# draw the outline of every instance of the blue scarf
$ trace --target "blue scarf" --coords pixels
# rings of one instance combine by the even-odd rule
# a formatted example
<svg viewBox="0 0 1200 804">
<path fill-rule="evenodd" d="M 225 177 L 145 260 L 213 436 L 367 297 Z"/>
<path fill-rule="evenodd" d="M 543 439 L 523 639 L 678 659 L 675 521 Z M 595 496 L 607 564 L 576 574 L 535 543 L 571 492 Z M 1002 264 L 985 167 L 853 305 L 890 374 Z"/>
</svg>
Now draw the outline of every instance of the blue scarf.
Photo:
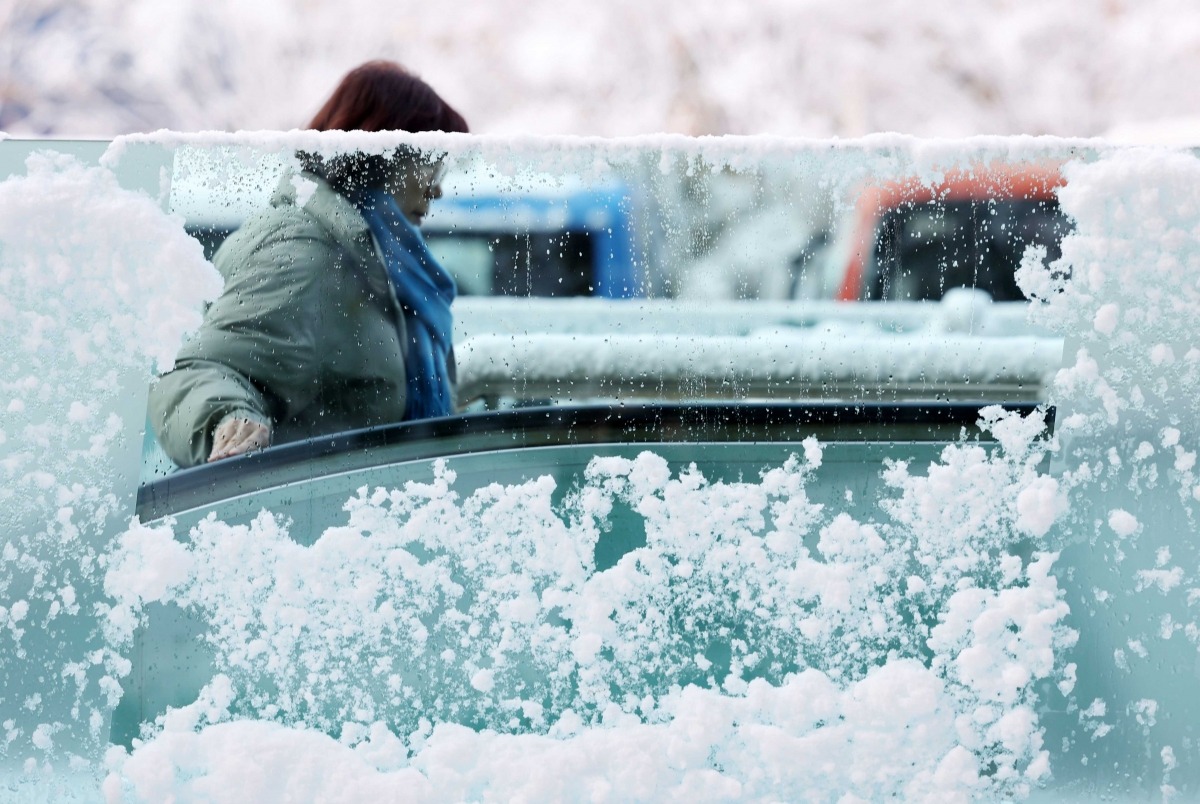
<svg viewBox="0 0 1200 804">
<path fill-rule="evenodd" d="M 450 306 L 457 294 L 455 281 L 431 254 L 420 231 L 407 220 L 392 195 L 379 188 L 357 192 L 351 199 L 359 209 L 380 246 L 388 273 L 405 318 L 408 336 L 405 359 L 407 383 L 406 421 L 448 415 L 453 410 L 453 395 L 448 370 L 448 359 L 452 343 L 452 317 Z"/>
</svg>

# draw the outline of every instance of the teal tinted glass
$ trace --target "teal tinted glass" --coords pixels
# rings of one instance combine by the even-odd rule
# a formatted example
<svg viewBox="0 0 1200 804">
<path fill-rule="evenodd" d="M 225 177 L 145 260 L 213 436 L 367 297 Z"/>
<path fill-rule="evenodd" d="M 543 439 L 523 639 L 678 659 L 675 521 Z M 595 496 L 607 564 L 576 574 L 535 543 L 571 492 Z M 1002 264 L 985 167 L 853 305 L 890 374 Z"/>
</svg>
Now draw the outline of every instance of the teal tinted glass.
<svg viewBox="0 0 1200 804">
<path fill-rule="evenodd" d="M 727 712 L 698 765 L 753 797 L 954 795 L 1142 798 L 1170 790 L 1197 794 L 1194 597 L 1198 346 L 1195 342 L 1197 171 L 1193 155 L 1054 140 L 930 144 L 900 138 L 835 144 L 753 139 L 594 142 L 296 134 L 255 137 L 164 135 L 109 144 L 0 141 L 0 269 L 5 359 L 0 610 L 6 768 L 99 768 L 107 747 L 144 740 L 113 784 L 135 785 L 141 756 L 254 723 L 290 740 L 307 726 L 361 748 L 375 724 L 415 759 L 459 723 L 473 740 L 624 740 L 683 734 L 696 711 Z M 460 291 L 452 310 L 453 404 L 447 416 L 405 421 L 412 319 L 354 188 L 327 181 L 336 159 L 369 176 L 373 158 L 445 165 L 441 197 L 402 213 Z M 271 447 L 208 462 L 216 429 L 231 410 L 270 429 Z M 844 767 L 771 760 L 788 741 Z M 780 720 L 799 701 L 821 702 L 802 719 Z M 172 432 L 167 417 L 209 411 Z M 656 757 L 652 776 L 671 779 L 673 765 Z M 172 404 L 154 402 L 181 377 Z M 187 396 L 211 380 L 220 393 Z"/>
</svg>

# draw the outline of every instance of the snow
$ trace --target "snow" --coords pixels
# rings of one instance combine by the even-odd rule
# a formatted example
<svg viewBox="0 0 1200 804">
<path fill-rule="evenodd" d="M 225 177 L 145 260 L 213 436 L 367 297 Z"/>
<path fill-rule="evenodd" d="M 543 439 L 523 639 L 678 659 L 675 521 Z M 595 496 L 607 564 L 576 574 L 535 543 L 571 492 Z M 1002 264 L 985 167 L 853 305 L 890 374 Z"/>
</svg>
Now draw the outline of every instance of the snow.
<svg viewBox="0 0 1200 804">
<path fill-rule="evenodd" d="M 1017 508 L 1018 512 L 1017 527 L 1034 536 L 1045 536 L 1055 522 L 1068 509 L 1068 502 L 1062 493 L 1056 480 L 1049 477 L 1040 477 L 1021 491 L 1017 499 Z"/>
<path fill-rule="evenodd" d="M 1108 524 L 1113 531 L 1120 536 L 1129 536 L 1136 532 L 1139 526 L 1137 519 L 1134 515 L 1122 509 L 1115 509 L 1109 513 Z"/>
<path fill-rule="evenodd" d="M 413 67 L 462 111 L 475 131 L 513 135 L 571 133 L 610 136 L 669 131 L 692 135 L 770 133 L 792 136 L 845 137 L 891 130 L 927 136 L 1033 133 L 1195 143 L 1196 103 L 1188 77 L 1197 71 L 1198 9 L 1180 0 L 1008 2 L 933 0 L 916 6 L 896 0 L 765 0 L 740 8 L 715 0 L 616 0 L 599 7 L 579 0 L 481 3 L 453 0 L 432 6 L 407 0 L 311 0 L 302 4 L 271 0 L 250 4 L 224 0 L 54 2 L 39 0 L 19 4 L 5 18 L 6 49 L 1 67 L 14 89 L 0 111 L 0 129 L 19 134 L 104 136 L 157 129 L 292 129 L 309 120 L 344 72 L 368 57 L 395 58 Z"/>
<path fill-rule="evenodd" d="M 535 335 L 590 334 L 727 336 L 805 331 L 916 334 L 932 330 L 976 335 L 1050 337 L 1050 330 L 1028 323 L 1025 304 L 991 304 L 977 309 L 969 332 L 941 323 L 946 316 L 942 306 L 921 302 L 890 302 L 885 305 L 858 305 L 829 301 L 788 302 L 736 299 L 705 300 L 645 299 L 631 305 L 625 301 L 586 297 L 555 299 L 493 298 L 464 297 L 455 301 L 458 316 L 455 322 L 456 343 L 481 335 Z"/>
<path fill-rule="evenodd" d="M 114 598 L 131 597 L 141 603 L 159 602 L 167 598 L 169 590 L 185 581 L 190 572 L 190 557 L 185 548 L 175 540 L 171 529 L 166 527 L 148 527 L 135 522 L 120 537 L 115 547 L 118 560 L 109 566 L 104 581 L 107 594 Z M 120 611 L 109 613 L 109 621 L 115 627 L 121 616 Z M 126 621 L 123 630 L 127 639 L 132 633 L 132 622 Z"/>
<path fill-rule="evenodd" d="M 1200 631 L 1194 613 L 1197 365 L 1194 340 L 1200 164 L 1188 154 L 1133 149 L 1071 163 L 1061 203 L 1078 224 L 1057 267 L 1026 259 L 1021 281 L 1046 291 L 1025 311 L 1036 326 L 975 330 L 976 300 L 962 295 L 932 309 L 845 313 L 791 327 L 786 317 L 819 307 L 712 305 L 715 333 L 671 329 L 703 304 L 650 321 L 669 304 L 631 302 L 623 331 L 595 336 L 609 306 L 571 305 L 537 330 L 536 309 L 498 305 L 472 323 L 460 356 L 465 376 L 526 348 L 524 378 L 560 374 L 585 361 L 590 371 L 665 377 L 687 364 L 705 376 L 729 370 L 822 377 L 831 364 L 865 386 L 886 379 L 1038 382 L 1070 430 L 1046 439 L 1044 409 L 1023 417 L 990 406 L 978 424 L 995 442 L 956 438 L 928 463 L 881 460 L 868 491 L 817 503 L 819 484 L 840 465 L 837 444 L 806 440 L 789 460 L 728 480 L 654 453 L 593 458 L 568 489 L 546 476 L 467 489 L 443 461 L 417 482 L 355 491 L 336 525 L 299 542 L 285 511 L 262 511 L 246 522 L 131 522 L 128 453 L 136 452 L 152 370 L 166 368 L 220 279 L 158 202 L 122 187 L 115 177 L 142 137 L 115 146 L 100 168 L 49 155 L 31 158 L 25 175 L 0 184 L 0 345 L 9 364 L 0 456 L 6 514 L 0 587 L 5 767 L 27 767 L 29 790 L 60 771 L 105 775 L 90 791 L 111 801 L 316 798 L 698 800 L 1019 798 L 1084 768 L 1101 775 L 1112 756 L 1141 757 L 1152 788 L 1194 790 L 1195 761 L 1186 753 L 1189 692 L 1151 675 L 1193 656 Z M 108 746 L 105 728 L 135 656 L 129 650 L 135 628 L 166 604 L 203 621 L 216 672 L 197 700 L 164 713 L 129 750 Z M 883 138 L 847 149 L 842 166 L 904 168 L 955 153 L 1071 149 L 1064 142 L 936 142 Z M 787 154 L 787 141 L 686 143 L 713 163 Z M 597 568 L 594 548 L 621 515 L 642 524 L 646 543 Z M 596 161 L 601 142 L 546 142 L 567 165 Z M 618 163 L 671 139 L 611 144 Z M 496 140 L 437 142 L 487 155 L 506 147 Z M 260 136 L 282 150 L 289 135 Z M 982 323 L 1008 314 L 983 309 Z"/>
<path fill-rule="evenodd" d="M 1110 303 L 1101 306 L 1097 311 L 1093 323 L 1094 329 L 1098 332 L 1105 335 L 1112 335 L 1117 326 L 1119 314 L 1119 305 L 1115 303 Z"/>
<path fill-rule="evenodd" d="M 296 730 L 258 721 L 232 721 L 195 732 L 167 733 L 121 762 L 122 776 L 112 775 L 106 784 L 111 800 L 159 800 L 170 793 L 188 798 L 235 788 L 262 801 L 289 797 L 347 803 L 368 797 L 420 801 L 466 800 L 481 795 L 502 800 L 563 800 L 640 801 L 688 799 L 731 801 L 783 796 L 804 798 L 813 789 L 842 789 L 915 798 L 953 790 L 962 801 L 981 783 L 970 756 L 939 741 L 946 754 L 914 781 L 900 788 L 886 783 L 901 765 L 934 752 L 918 742 L 948 731 L 945 694 L 936 679 L 918 662 L 900 662 L 880 669 L 844 692 L 817 671 L 807 671 L 778 688 L 754 681 L 743 698 L 693 688 L 675 693 L 665 704 L 679 715 L 663 723 L 611 725 L 560 737 L 506 735 L 443 723 L 413 737 L 422 747 L 413 757 L 386 730 L 376 729 L 353 747 L 311 730 Z M 852 770 L 906 732 L 915 736 L 858 779 Z M 839 762 L 797 763 L 794 757 L 815 754 L 841 758 Z M 879 706 L 900 709 L 898 717 L 879 718 Z M 714 752 L 723 771 L 708 767 Z M 754 772 L 766 762 L 771 773 Z"/>
<path fill-rule="evenodd" d="M 1064 551 L 1064 562 L 1077 550 L 1096 551 L 1112 563 L 1108 573 L 1091 566 L 1077 582 L 1103 584 L 1103 614 L 1078 611 L 1081 634 L 1103 615 L 1121 623 L 1101 630 L 1113 663 L 1102 672 L 1133 675 L 1140 680 L 1111 703 L 1108 721 L 1093 728 L 1101 757 L 1113 757 L 1146 745 L 1153 754 L 1183 737 L 1161 719 L 1146 725 L 1121 713 L 1136 712 L 1139 699 L 1153 696 L 1161 713 L 1188 706 L 1189 695 L 1147 667 L 1191 662 L 1198 633 L 1187 610 L 1195 585 L 1195 471 L 1197 386 L 1200 382 L 1193 363 L 1175 359 L 1195 348 L 1195 313 L 1200 296 L 1195 219 L 1200 207 L 1198 162 L 1187 154 L 1132 148 L 1095 163 L 1070 165 L 1060 199 L 1064 210 L 1085 226 L 1063 243 L 1063 263 L 1078 273 L 1067 281 L 1055 280 L 1063 290 L 1034 304 L 1030 316 L 1060 332 L 1074 334 L 1075 356 L 1060 373 L 1052 397 L 1073 424 L 1067 445 L 1072 466 L 1063 474 L 1064 488 L 1076 517 L 1073 529 L 1084 533 L 1087 518 L 1095 524 L 1092 537 Z M 1174 767 L 1168 785 L 1165 770 L 1146 769 L 1173 789 L 1186 789 Z M 1189 637 L 1180 645 L 1177 624 Z M 1152 607 L 1143 602 L 1151 597 L 1163 601 Z"/>
<path fill-rule="evenodd" d="M 162 789 L 183 790 L 244 773 L 250 754 L 268 778 L 282 760 L 240 743 L 286 739 L 257 721 L 268 712 L 298 727 L 296 751 L 310 753 L 313 725 L 333 735 L 362 734 L 383 722 L 401 751 L 387 766 L 417 769 L 432 785 L 424 789 L 404 774 L 363 779 L 388 791 L 429 789 L 436 800 L 486 794 L 649 799 L 708 780 L 735 797 L 793 796 L 819 785 L 868 799 L 891 795 L 968 797 L 983 786 L 1020 793 L 1046 763 L 1028 702 L 1035 681 L 1056 675 L 1055 652 L 1073 641 L 1047 554 L 1009 564 L 1003 579 L 990 577 L 988 551 L 1020 538 L 1015 502 L 1032 483 L 1044 447 L 1034 426 L 1011 427 L 1012 416 L 993 408 L 987 421 L 1004 435 L 1005 453 L 990 454 L 975 445 L 949 446 L 929 479 L 893 465 L 885 478 L 892 491 L 886 517 L 866 522 L 812 503 L 805 492 L 823 458 L 817 444 L 755 481 L 719 484 L 652 454 L 592 460 L 582 485 L 556 506 L 548 477 L 517 486 L 491 485 L 460 498 L 453 473 L 439 467 L 431 484 L 411 483 L 401 489 L 363 489 L 348 503 L 346 524 L 328 529 L 307 549 L 290 540 L 285 524 L 263 512 L 247 528 L 207 518 L 188 534 L 187 561 L 172 557 L 168 567 L 190 570 L 171 586 L 170 599 L 207 620 L 219 670 L 239 692 L 237 709 L 181 734 L 166 717 L 160 734 L 113 767 L 109 786 L 153 797 L 161 774 L 172 774 Z M 121 541 L 108 577 L 119 629 L 140 608 L 145 588 L 164 586 L 152 560 L 164 543 L 142 532 Z M 616 504 L 627 505 L 645 519 L 647 543 L 600 572 L 592 566 L 594 544 Z M 993 500 L 987 526 L 948 527 L 938 501 L 947 493 Z M 694 646 L 717 638 L 731 622 L 747 633 L 720 670 L 694 656 Z M 905 623 L 906 600 L 894 581 L 906 565 L 917 570 L 906 585 L 944 624 Z M 326 741 L 316 752 L 336 776 L 350 759 Z M 1014 773 L 1006 780 L 980 780 L 981 755 Z M 969 728 L 953 715 L 986 704 L 996 713 Z M 925 638 L 936 653 L 932 668 L 918 659 Z M 967 538 L 975 559 L 950 563 Z M 129 578 L 130 567 L 144 567 L 145 579 Z M 466 716 L 476 730 L 452 724 Z"/>
<path fill-rule="evenodd" d="M 5 368 L 0 393 L 7 401 L 0 421 L 0 510 L 4 510 L 0 572 L 0 644 L 0 711 L 7 722 L 4 760 L 32 762 L 35 769 L 51 759 L 63 770 L 105 742 L 111 690 L 127 664 L 96 631 L 95 609 L 103 600 L 100 582 L 109 548 L 106 538 L 129 523 L 149 372 L 170 366 L 184 334 L 200 322 L 197 300 L 216 295 L 221 282 L 193 242 L 145 194 L 124 189 L 113 170 L 86 166 L 73 157 L 48 150 L 28 156 L 23 173 L 0 183 L 0 347 Z M 163 292 L 163 266 L 170 266 L 170 292 Z"/>
<path fill-rule="evenodd" d="M 689 393 L 749 397 L 789 388 L 828 398 L 841 392 L 856 398 L 873 394 L 930 399 L 979 393 L 975 390 L 1002 387 L 1012 396 L 1037 394 L 1061 365 L 1061 340 L 1030 337 L 987 338 L 953 335 L 888 335 L 873 329 L 830 327 L 782 329 L 741 337 L 719 337 L 660 335 L 483 335 L 470 338 L 456 348 L 460 380 L 460 401 L 467 402 L 479 396 L 505 396 L 522 392 L 535 399 L 541 396 L 585 398 L 591 396 L 685 395 Z"/>
</svg>

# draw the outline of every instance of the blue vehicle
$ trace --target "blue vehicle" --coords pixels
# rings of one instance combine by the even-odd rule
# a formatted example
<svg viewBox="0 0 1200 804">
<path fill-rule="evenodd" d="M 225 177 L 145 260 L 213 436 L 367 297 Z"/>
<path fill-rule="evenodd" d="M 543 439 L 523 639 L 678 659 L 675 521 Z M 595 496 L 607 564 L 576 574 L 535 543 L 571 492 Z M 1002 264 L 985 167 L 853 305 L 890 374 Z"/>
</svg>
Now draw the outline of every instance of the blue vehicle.
<svg viewBox="0 0 1200 804">
<path fill-rule="evenodd" d="M 446 189 L 446 196 L 435 203 L 422 228 L 431 249 L 457 280 L 461 295 L 630 298 L 647 296 L 646 260 L 638 256 L 638 239 L 630 209 L 634 202 L 628 188 L 621 185 L 550 187 L 543 190 L 494 186 L 482 190 L 459 179 Z"/>
</svg>

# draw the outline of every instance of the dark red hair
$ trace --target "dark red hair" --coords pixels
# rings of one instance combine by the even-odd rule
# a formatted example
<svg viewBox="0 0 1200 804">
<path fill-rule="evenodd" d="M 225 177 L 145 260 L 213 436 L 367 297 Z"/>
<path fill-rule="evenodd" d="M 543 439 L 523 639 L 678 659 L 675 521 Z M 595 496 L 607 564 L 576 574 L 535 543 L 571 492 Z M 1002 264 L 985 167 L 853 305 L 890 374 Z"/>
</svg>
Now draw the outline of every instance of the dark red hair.
<svg viewBox="0 0 1200 804">
<path fill-rule="evenodd" d="M 308 129 L 351 131 L 403 131 L 413 133 L 431 131 L 468 133 L 466 120 L 426 83 L 397 63 L 384 60 L 375 60 L 364 63 L 347 73 L 324 105 L 308 125 Z"/>
<path fill-rule="evenodd" d="M 347 73 L 321 109 L 308 125 L 309 129 L 321 131 L 401 131 L 413 133 L 430 131 L 468 133 L 468 127 L 463 117 L 447 103 L 425 82 L 395 62 L 375 60 L 363 64 Z M 380 186 L 384 181 L 395 158 L 413 158 L 414 150 L 401 145 L 391 156 L 352 152 L 326 157 L 302 151 L 297 154 L 304 169 L 322 176 L 336 189 L 345 192 L 356 188 Z"/>
</svg>

